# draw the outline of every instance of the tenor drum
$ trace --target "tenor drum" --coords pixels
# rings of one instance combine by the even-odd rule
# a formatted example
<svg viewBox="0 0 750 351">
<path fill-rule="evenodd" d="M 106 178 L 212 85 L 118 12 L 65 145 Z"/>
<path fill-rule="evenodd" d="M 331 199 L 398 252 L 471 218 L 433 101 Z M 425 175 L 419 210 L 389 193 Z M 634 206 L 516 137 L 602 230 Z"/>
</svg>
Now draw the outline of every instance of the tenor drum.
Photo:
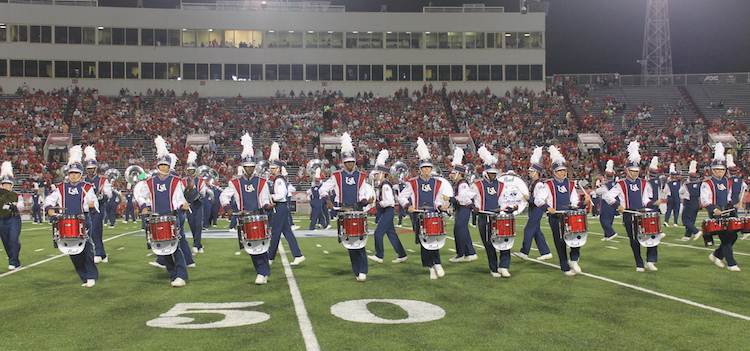
<svg viewBox="0 0 750 351">
<path fill-rule="evenodd" d="M 646 212 L 634 219 L 638 224 L 637 238 L 640 244 L 645 247 L 652 247 L 657 246 L 664 235 L 663 234 L 660 227 L 660 212 Z"/>
<path fill-rule="evenodd" d="M 257 255 L 266 253 L 270 246 L 270 237 L 271 233 L 269 228 L 268 217 L 267 215 L 243 215 L 238 218 L 238 237 L 241 247 L 245 249 L 246 252 L 252 255 Z"/>
<path fill-rule="evenodd" d="M 437 212 L 425 212 L 420 214 L 419 219 L 420 227 L 419 240 L 421 245 L 428 250 L 437 250 L 443 247 L 446 239 L 445 220 L 441 213 Z"/>
<path fill-rule="evenodd" d="M 494 248 L 498 250 L 509 250 L 513 247 L 516 234 L 515 229 L 515 217 L 513 214 L 499 213 L 492 218 L 490 240 Z"/>
<path fill-rule="evenodd" d="M 148 217 L 146 225 L 147 231 L 146 235 L 147 239 L 147 247 L 151 249 L 156 255 L 172 255 L 176 250 L 180 239 L 179 230 L 176 217 L 167 215 L 161 215 Z"/>
<path fill-rule="evenodd" d="M 743 218 L 733 217 L 729 217 L 724 220 L 725 222 L 725 230 L 730 231 L 739 231 L 744 230 L 745 225 L 744 220 Z"/>
<path fill-rule="evenodd" d="M 745 233 L 750 233 L 750 216 L 747 216 L 742 218 L 743 222 L 743 227 L 742 232 Z"/>
<path fill-rule="evenodd" d="M 85 214 L 72 215 L 63 214 L 53 217 L 53 238 L 54 246 L 58 248 L 63 254 L 72 255 L 80 254 L 85 249 L 85 243 L 88 238 L 85 226 Z"/>
<path fill-rule="evenodd" d="M 368 235 L 367 228 L 367 214 L 362 211 L 348 211 L 339 214 L 339 241 L 348 249 L 359 249 L 364 248 L 367 242 Z"/>
<path fill-rule="evenodd" d="M 563 238 L 567 246 L 574 248 L 582 246 L 586 243 L 588 231 L 587 219 L 587 215 L 586 211 L 582 209 L 565 211 L 563 217 L 564 226 Z"/>
<path fill-rule="evenodd" d="M 714 234 L 715 232 L 719 232 L 724 230 L 724 226 L 720 219 L 705 219 L 704 221 L 703 219 L 701 226 L 702 226 L 702 230 L 704 234 Z"/>
</svg>

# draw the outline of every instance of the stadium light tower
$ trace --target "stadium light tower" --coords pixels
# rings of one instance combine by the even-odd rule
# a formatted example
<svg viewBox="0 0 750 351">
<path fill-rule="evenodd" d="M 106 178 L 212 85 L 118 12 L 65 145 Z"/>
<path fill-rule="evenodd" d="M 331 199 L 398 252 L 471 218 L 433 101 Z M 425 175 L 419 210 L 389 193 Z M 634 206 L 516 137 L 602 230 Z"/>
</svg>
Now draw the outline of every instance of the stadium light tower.
<svg viewBox="0 0 750 351">
<path fill-rule="evenodd" d="M 643 85 L 671 85 L 673 71 L 672 66 L 672 61 L 668 9 L 668 0 L 648 0 L 644 36 L 642 59 L 640 62 L 642 66 Z"/>
</svg>

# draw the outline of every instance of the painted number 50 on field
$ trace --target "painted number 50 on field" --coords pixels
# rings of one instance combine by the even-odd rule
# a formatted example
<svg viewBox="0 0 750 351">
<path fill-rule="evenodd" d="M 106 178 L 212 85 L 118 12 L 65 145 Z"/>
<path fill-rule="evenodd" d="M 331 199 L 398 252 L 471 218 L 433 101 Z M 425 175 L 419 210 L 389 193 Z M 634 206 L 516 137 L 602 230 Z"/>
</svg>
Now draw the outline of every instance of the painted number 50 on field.
<svg viewBox="0 0 750 351">
<path fill-rule="evenodd" d="M 243 310 L 243 308 L 258 306 L 265 302 L 259 301 L 253 302 L 207 303 L 179 303 L 167 312 L 162 314 L 157 318 L 150 320 L 145 324 L 151 327 L 181 329 L 204 329 L 234 327 L 261 323 L 269 319 L 270 315 L 263 312 Z M 331 308 L 331 314 L 348 321 L 363 323 L 386 324 L 421 323 L 440 319 L 445 316 L 445 311 L 436 305 L 421 301 L 393 299 L 364 299 L 347 301 L 335 304 Z M 394 304 L 407 312 L 407 317 L 400 319 L 386 319 L 378 316 L 368 310 L 367 305 L 374 302 Z M 207 313 L 224 315 L 223 319 L 216 322 L 192 324 L 194 318 L 183 316 L 184 314 Z"/>
</svg>

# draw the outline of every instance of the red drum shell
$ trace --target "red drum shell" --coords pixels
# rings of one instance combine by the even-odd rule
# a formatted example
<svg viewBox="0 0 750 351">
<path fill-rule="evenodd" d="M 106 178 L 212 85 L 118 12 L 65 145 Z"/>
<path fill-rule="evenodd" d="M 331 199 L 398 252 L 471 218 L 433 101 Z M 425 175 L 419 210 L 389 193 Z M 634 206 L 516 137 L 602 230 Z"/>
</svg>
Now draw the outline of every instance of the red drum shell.
<svg viewBox="0 0 750 351">
<path fill-rule="evenodd" d="M 367 217 L 366 213 L 362 212 L 346 212 L 342 214 L 342 222 L 341 227 L 344 235 L 349 236 L 359 236 L 366 235 L 366 223 Z"/>
<path fill-rule="evenodd" d="M 720 220 L 716 219 L 706 219 L 702 221 L 702 231 L 706 234 L 710 234 L 716 232 L 723 231 L 724 227 Z"/>
<path fill-rule="evenodd" d="M 248 221 L 244 221 L 242 224 L 243 235 L 246 240 L 260 240 L 268 238 L 267 226 L 268 220 L 266 216 L 252 216 L 258 218 L 252 218 Z"/>
<path fill-rule="evenodd" d="M 177 239 L 177 230 L 176 219 L 170 216 L 167 218 L 161 218 L 157 221 L 153 220 L 149 222 L 149 234 L 152 241 L 164 241 Z"/>
<path fill-rule="evenodd" d="M 445 223 L 443 217 L 439 213 L 435 212 L 429 212 L 425 213 L 425 217 L 420 219 L 420 224 L 422 231 L 424 235 L 445 235 Z"/>
<path fill-rule="evenodd" d="M 735 217 L 731 217 L 726 219 L 726 230 L 731 231 L 736 231 L 743 230 L 745 225 L 744 220 L 745 219 Z"/>
<path fill-rule="evenodd" d="M 743 227 L 742 231 L 745 232 L 750 232 L 750 217 L 743 217 L 742 219 L 744 224 Z"/>
<path fill-rule="evenodd" d="M 81 218 L 64 218 L 60 219 L 56 222 L 59 238 L 80 238 L 84 237 L 85 231 L 85 220 Z"/>
<path fill-rule="evenodd" d="M 661 232 L 660 225 L 660 214 L 656 212 L 648 212 L 638 219 L 638 224 L 643 231 L 643 234 L 656 234 Z"/>
<path fill-rule="evenodd" d="M 505 237 L 510 236 L 516 236 L 515 227 L 515 219 L 513 216 L 502 215 L 494 217 L 493 226 L 495 230 L 497 236 Z"/>
<path fill-rule="evenodd" d="M 568 211 L 571 213 L 566 213 L 565 219 L 566 227 L 570 228 L 570 232 L 588 232 L 587 219 L 585 211 Z"/>
</svg>

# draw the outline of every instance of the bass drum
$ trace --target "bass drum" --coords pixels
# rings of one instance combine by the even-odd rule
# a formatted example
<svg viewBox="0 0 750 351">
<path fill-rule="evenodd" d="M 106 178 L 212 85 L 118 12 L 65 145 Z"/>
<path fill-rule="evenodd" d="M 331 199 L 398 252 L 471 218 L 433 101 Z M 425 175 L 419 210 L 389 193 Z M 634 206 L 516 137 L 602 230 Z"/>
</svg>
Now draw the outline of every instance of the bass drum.
<svg viewBox="0 0 750 351">
<path fill-rule="evenodd" d="M 501 195 L 506 204 L 511 208 L 517 206 L 518 208 L 513 212 L 513 216 L 517 216 L 525 210 L 529 202 L 523 197 L 529 195 L 529 190 L 525 181 L 518 175 L 511 173 L 506 173 L 498 176 L 498 181 L 504 183 L 504 188 Z"/>
</svg>

